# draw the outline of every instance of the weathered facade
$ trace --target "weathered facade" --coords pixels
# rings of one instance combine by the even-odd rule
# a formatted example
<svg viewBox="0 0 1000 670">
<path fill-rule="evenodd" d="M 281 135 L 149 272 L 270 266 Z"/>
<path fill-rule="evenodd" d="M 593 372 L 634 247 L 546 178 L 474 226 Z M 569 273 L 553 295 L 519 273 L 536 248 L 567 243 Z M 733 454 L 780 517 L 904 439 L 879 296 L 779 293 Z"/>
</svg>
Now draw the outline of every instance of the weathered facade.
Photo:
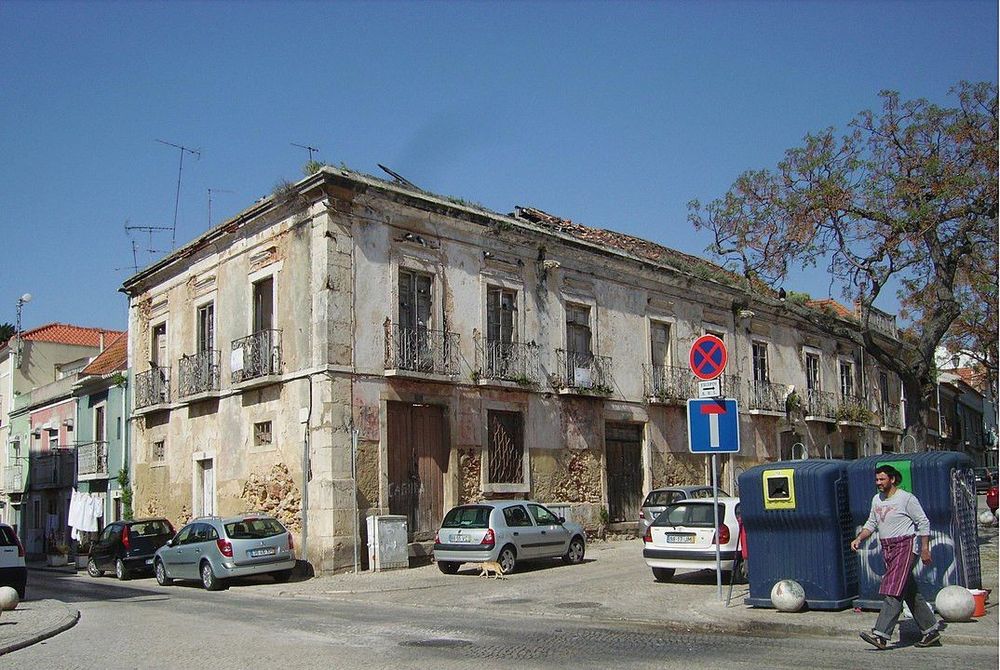
<svg viewBox="0 0 1000 670">
<path fill-rule="evenodd" d="M 560 507 L 592 528 L 603 521 L 635 521 L 643 493 L 660 484 L 703 482 L 710 476 L 705 458 L 688 454 L 685 401 L 696 393 L 686 356 L 693 339 L 707 332 L 722 336 L 731 354 L 722 389 L 741 403 L 742 453 L 723 462 L 721 484 L 729 488 L 738 468 L 794 455 L 850 457 L 899 449 L 901 400 L 898 381 L 877 371 L 855 346 L 831 339 L 791 316 L 776 297 L 749 296 L 717 266 L 634 238 L 574 224 L 532 209 L 501 215 L 343 169 L 328 168 L 262 201 L 128 280 L 122 289 L 130 296 L 129 358 L 134 377 L 132 462 L 137 514 L 164 514 L 178 524 L 193 515 L 263 509 L 275 513 L 296 532 L 299 552 L 320 571 L 350 566 L 368 513 L 405 513 L 414 540 L 430 539 L 448 505 L 494 496 L 530 496 Z"/>
</svg>

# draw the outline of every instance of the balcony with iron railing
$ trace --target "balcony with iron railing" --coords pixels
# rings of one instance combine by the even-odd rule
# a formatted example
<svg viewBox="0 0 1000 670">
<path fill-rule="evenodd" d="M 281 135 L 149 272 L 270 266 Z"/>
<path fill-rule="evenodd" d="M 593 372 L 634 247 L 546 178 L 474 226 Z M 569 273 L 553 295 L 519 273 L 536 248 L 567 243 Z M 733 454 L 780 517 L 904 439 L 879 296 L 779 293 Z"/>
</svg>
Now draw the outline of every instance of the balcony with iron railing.
<svg viewBox="0 0 1000 670">
<path fill-rule="evenodd" d="M 808 389 L 806 393 L 805 420 L 809 421 L 814 421 L 835 422 L 837 418 L 837 399 L 835 393 L 816 389 Z"/>
<path fill-rule="evenodd" d="M 865 399 L 855 395 L 846 395 L 842 394 L 839 400 L 836 418 L 839 423 L 853 425 L 866 425 L 872 423 L 873 415 Z"/>
<path fill-rule="evenodd" d="M 19 463 L 12 465 L 4 466 L 3 471 L 3 479 L 4 489 L 7 494 L 20 494 L 24 492 L 26 483 L 24 473 L 24 466 Z"/>
<path fill-rule="evenodd" d="M 108 474 L 108 441 L 96 441 L 77 445 L 77 475 L 79 480 L 107 478 Z"/>
<path fill-rule="evenodd" d="M 748 392 L 747 408 L 750 413 L 783 415 L 786 411 L 785 399 L 788 394 L 788 385 L 764 380 L 748 380 L 747 388 Z"/>
<path fill-rule="evenodd" d="M 75 454 L 72 448 L 61 447 L 50 451 L 32 453 L 29 457 L 28 488 L 31 490 L 51 488 L 63 488 L 73 486 L 74 482 L 74 462 Z"/>
<path fill-rule="evenodd" d="M 170 403 L 170 369 L 165 367 L 155 367 L 147 371 L 135 375 L 134 406 L 136 410 Z"/>
<path fill-rule="evenodd" d="M 689 368 L 672 366 L 649 366 L 643 365 L 645 397 L 651 402 L 668 403 L 685 403 L 687 399 L 695 397 L 694 392 L 693 374 Z"/>
<path fill-rule="evenodd" d="M 221 352 L 217 350 L 211 350 L 183 356 L 178 362 L 178 398 L 189 398 L 196 395 L 216 392 L 220 390 Z"/>
<path fill-rule="evenodd" d="M 904 425 L 901 408 L 898 404 L 884 404 L 881 408 L 881 425 L 883 429 L 894 431 L 903 431 Z"/>
<path fill-rule="evenodd" d="M 476 354 L 475 367 L 475 374 L 480 384 L 495 382 L 504 382 L 526 387 L 536 386 L 539 381 L 539 348 L 536 344 L 487 340 L 476 336 L 475 343 Z"/>
<path fill-rule="evenodd" d="M 244 388 L 271 383 L 274 377 L 281 374 L 282 359 L 281 330 L 262 330 L 232 341 L 230 358 L 231 368 L 231 383 Z"/>
<path fill-rule="evenodd" d="M 611 372 L 612 358 L 605 356 L 598 356 L 588 352 L 580 352 L 558 349 L 557 353 L 558 365 L 558 378 L 556 382 L 561 393 L 581 393 L 601 395 L 612 395 L 614 383 Z"/>
<path fill-rule="evenodd" d="M 419 328 L 407 328 L 392 324 L 387 320 L 384 325 L 385 332 L 384 351 L 384 367 L 387 375 L 450 376 L 456 375 L 459 370 L 459 334 L 452 332 Z"/>
</svg>

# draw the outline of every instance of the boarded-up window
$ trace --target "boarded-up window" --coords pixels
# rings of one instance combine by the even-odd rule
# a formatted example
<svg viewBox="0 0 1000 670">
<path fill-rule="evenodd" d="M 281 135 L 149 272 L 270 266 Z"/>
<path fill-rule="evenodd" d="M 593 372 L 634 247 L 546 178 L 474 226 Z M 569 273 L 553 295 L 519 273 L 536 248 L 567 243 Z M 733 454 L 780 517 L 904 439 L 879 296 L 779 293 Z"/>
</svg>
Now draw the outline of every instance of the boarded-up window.
<svg viewBox="0 0 1000 670">
<path fill-rule="evenodd" d="M 652 322 L 650 326 L 651 346 L 651 356 L 652 364 L 656 369 L 670 365 L 670 354 L 669 350 L 670 338 L 670 324 L 659 322 Z"/>
<path fill-rule="evenodd" d="M 429 275 L 401 269 L 399 273 L 398 290 L 398 324 L 403 328 L 414 330 L 423 330 L 431 328 L 432 292 L 433 277 Z"/>
<path fill-rule="evenodd" d="M 487 337 L 489 342 L 509 344 L 516 340 L 516 291 L 493 286 L 489 286 L 487 290 Z"/>
<path fill-rule="evenodd" d="M 523 482 L 523 421 L 521 412 L 495 411 L 488 411 L 489 482 L 500 484 L 519 484 Z"/>
</svg>

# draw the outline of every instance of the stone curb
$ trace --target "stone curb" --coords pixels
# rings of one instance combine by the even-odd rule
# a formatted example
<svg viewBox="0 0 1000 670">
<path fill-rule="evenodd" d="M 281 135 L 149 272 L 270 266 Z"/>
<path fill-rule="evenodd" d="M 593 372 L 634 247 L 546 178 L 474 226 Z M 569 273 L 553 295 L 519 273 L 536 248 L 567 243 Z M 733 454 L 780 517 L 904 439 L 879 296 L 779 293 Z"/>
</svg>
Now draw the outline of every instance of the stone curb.
<svg viewBox="0 0 1000 670">
<path fill-rule="evenodd" d="M 59 605 L 66 609 L 65 615 L 60 618 L 56 624 L 43 629 L 26 638 L 19 639 L 5 645 L 0 645 L 0 656 L 32 645 L 52 637 L 71 628 L 77 624 L 80 618 L 80 614 L 79 610 L 71 610 L 61 603 Z"/>
</svg>

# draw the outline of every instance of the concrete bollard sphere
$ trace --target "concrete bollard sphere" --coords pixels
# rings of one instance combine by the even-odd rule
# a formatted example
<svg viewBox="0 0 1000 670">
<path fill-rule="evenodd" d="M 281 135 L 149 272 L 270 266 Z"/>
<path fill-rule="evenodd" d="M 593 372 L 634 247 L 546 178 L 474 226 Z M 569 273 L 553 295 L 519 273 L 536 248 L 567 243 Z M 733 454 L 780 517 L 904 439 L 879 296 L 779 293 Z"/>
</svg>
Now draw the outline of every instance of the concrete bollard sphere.
<svg viewBox="0 0 1000 670">
<path fill-rule="evenodd" d="M 17 591 L 13 588 L 8 586 L 0 587 L 0 611 L 10 611 L 16 609 L 19 603 L 19 597 Z"/>
<path fill-rule="evenodd" d="M 992 526 L 997 522 L 996 518 L 990 510 L 984 510 L 979 516 L 978 518 L 980 525 L 987 526 Z"/>
<path fill-rule="evenodd" d="M 975 609 L 975 600 L 967 588 L 956 585 L 952 585 L 943 588 L 938 593 L 935 600 L 935 608 L 945 621 L 954 622 L 969 621 Z"/>
<path fill-rule="evenodd" d="M 798 612 L 803 608 L 806 599 L 803 587 L 797 582 L 793 580 L 781 580 L 776 583 L 772 589 L 770 598 L 773 606 L 778 610 L 784 612 Z"/>
</svg>

